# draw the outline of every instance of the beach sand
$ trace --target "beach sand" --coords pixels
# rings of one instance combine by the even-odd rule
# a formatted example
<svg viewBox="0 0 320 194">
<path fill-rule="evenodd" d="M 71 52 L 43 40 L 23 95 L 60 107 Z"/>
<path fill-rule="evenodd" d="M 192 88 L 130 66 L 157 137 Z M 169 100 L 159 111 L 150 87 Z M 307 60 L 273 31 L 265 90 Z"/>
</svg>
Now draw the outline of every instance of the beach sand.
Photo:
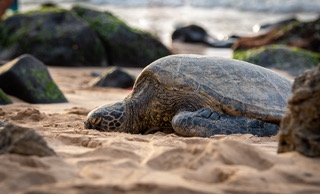
<svg viewBox="0 0 320 194">
<path fill-rule="evenodd" d="M 8 154 L 0 155 L 0 193 L 168 193 L 304 193 L 320 193 L 320 159 L 308 158 L 295 152 L 281 154 L 277 154 L 277 144 L 278 136 L 268 137 L 258 137 L 251 135 L 219 135 L 208 138 L 186 138 L 171 134 L 158 133 L 145 135 L 110 132 L 102 132 L 84 129 L 83 122 L 88 112 L 97 106 L 122 100 L 131 90 L 108 88 L 94 88 L 88 87 L 92 72 L 103 72 L 106 68 L 74 68 L 48 67 L 51 75 L 67 98 L 70 103 L 52 104 L 29 104 L 11 96 L 14 103 L 10 105 L 0 106 L 0 120 L 8 121 L 15 124 L 33 129 L 44 137 L 50 147 L 56 152 L 58 156 L 43 157 Z M 138 75 L 141 69 L 125 69 L 131 74 Z"/>
</svg>

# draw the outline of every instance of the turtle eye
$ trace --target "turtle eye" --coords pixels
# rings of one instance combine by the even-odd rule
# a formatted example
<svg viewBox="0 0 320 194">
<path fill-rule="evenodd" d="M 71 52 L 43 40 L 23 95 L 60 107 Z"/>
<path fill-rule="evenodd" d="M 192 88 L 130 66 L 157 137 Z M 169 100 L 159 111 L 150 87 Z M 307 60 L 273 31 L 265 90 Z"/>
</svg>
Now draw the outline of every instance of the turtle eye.
<svg viewBox="0 0 320 194">
<path fill-rule="evenodd" d="M 85 128 L 90 129 L 95 128 L 95 126 L 99 124 L 101 121 L 102 120 L 101 117 L 96 118 L 94 117 L 89 117 L 85 120 L 84 125 L 85 123 Z"/>
<path fill-rule="evenodd" d="M 94 124 L 97 125 L 101 122 L 102 118 L 101 120 L 101 117 L 99 117 L 95 119 Z"/>
</svg>

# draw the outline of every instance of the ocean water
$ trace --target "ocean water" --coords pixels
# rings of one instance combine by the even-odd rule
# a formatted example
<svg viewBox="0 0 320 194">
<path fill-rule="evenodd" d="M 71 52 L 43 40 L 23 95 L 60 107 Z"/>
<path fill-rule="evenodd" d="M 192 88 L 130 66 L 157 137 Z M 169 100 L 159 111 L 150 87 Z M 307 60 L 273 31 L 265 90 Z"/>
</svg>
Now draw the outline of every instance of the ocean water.
<svg viewBox="0 0 320 194">
<path fill-rule="evenodd" d="M 157 7 L 161 6 L 174 7 L 181 7 L 186 6 L 206 8 L 230 8 L 248 11 L 257 11 L 278 12 L 282 13 L 303 12 L 311 12 L 320 13 L 320 0 L 21 0 L 19 1 L 22 6 L 43 3 L 48 1 L 53 2 L 60 4 L 86 3 L 99 6 L 102 5 L 107 5 L 125 7 Z"/>
<path fill-rule="evenodd" d="M 200 25 L 205 29 L 213 36 L 222 40 L 227 38 L 231 35 L 250 36 L 258 33 L 253 31 L 253 27 L 260 24 L 273 23 L 285 19 L 294 17 L 300 20 L 313 20 L 320 16 L 320 0 L 19 0 L 19 9 L 23 11 L 34 8 L 45 2 L 53 2 L 61 6 L 68 8 L 75 4 L 79 4 L 91 7 L 98 10 L 108 10 L 125 21 L 133 27 L 149 31 L 158 37 L 164 44 L 170 48 L 174 47 L 171 41 L 171 35 L 177 26 L 192 24 Z M 185 52 L 210 55 L 216 55 L 230 57 L 232 54 L 230 49 L 216 49 L 200 47 Z"/>
</svg>

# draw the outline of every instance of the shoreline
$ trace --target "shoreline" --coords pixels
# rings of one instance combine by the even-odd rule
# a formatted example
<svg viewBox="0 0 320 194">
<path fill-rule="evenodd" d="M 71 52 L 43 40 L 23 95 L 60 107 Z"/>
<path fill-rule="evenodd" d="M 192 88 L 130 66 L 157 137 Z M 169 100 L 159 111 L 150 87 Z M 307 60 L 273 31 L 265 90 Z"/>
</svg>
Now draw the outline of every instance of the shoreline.
<svg viewBox="0 0 320 194">
<path fill-rule="evenodd" d="M 124 21 L 132 27 L 148 31 L 160 39 L 163 44 L 170 48 L 172 47 L 171 34 L 175 29 L 177 25 L 182 25 L 197 24 L 207 30 L 212 36 L 221 38 L 232 35 L 249 36 L 258 34 L 252 31 L 253 26 L 257 24 L 270 23 L 274 23 L 281 20 L 294 17 L 302 21 L 310 21 L 316 19 L 319 15 L 319 13 L 302 12 L 286 13 L 280 13 L 257 11 L 245 11 L 232 8 L 223 8 L 219 7 L 215 8 L 203 8 L 186 6 L 178 7 L 126 7 L 107 5 L 96 5 L 88 3 L 64 3 L 58 5 L 64 8 L 68 9 L 77 4 L 87 6 L 100 11 L 109 11 Z M 26 5 L 22 4 L 20 10 L 24 12 L 39 6 L 37 5 Z"/>
</svg>

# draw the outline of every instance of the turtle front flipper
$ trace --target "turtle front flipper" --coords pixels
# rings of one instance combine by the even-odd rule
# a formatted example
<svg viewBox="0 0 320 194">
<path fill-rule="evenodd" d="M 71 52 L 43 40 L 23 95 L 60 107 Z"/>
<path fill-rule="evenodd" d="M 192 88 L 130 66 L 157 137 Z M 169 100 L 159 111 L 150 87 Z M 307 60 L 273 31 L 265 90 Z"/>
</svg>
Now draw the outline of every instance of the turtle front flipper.
<svg viewBox="0 0 320 194">
<path fill-rule="evenodd" d="M 279 127 L 278 125 L 261 121 L 260 120 L 252 119 L 245 117 L 238 116 L 234 116 L 223 114 L 218 113 L 218 112 L 203 108 L 195 112 L 184 111 L 179 113 L 173 117 L 172 121 L 172 125 L 175 132 L 181 135 L 186 136 L 190 136 L 209 137 L 218 134 L 238 134 L 236 133 L 245 134 L 251 134 L 259 136 L 269 136 L 276 135 L 278 131 Z"/>
</svg>

